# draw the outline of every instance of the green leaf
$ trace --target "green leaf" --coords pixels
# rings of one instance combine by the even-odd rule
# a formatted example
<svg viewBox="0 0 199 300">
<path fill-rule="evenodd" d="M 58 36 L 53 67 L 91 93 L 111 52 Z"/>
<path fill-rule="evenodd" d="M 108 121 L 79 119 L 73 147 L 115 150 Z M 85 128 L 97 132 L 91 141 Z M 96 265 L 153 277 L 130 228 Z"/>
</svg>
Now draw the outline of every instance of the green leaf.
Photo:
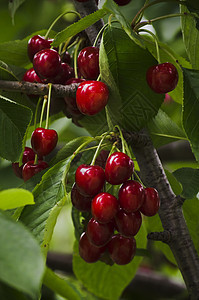
<svg viewBox="0 0 199 300">
<path fill-rule="evenodd" d="M 9 8 L 11 15 L 11 16 L 14 21 L 14 16 L 16 12 L 16 11 L 18 8 L 25 0 L 9 0 Z"/>
<path fill-rule="evenodd" d="M 18 160 L 23 147 L 22 146 L 24 137 L 28 126 L 32 118 L 32 111 L 28 108 L 24 106 L 18 104 L 13 101 L 6 98 L 0 95 L 0 141 L 1 139 L 0 148 L 0 156 L 8 160 L 12 161 L 16 161 Z"/>
<path fill-rule="evenodd" d="M 199 14 L 199 3 L 194 0 L 186 0 L 186 3 L 185 4 L 189 10 L 189 11 Z"/>
<path fill-rule="evenodd" d="M 35 203 L 34 200 L 32 193 L 24 189 L 18 188 L 14 188 L 6 190 L 0 192 L 0 209 L 5 210 L 11 209 L 24 206 L 27 205 L 31 205 Z"/>
<path fill-rule="evenodd" d="M 172 189 L 175 194 L 175 195 L 179 195 L 181 194 L 183 189 L 181 184 L 172 173 L 165 169 L 164 168 L 165 173 L 170 184 Z"/>
<path fill-rule="evenodd" d="M 14 74 L 11 69 L 7 64 L 2 61 L 0 61 L 0 80 L 18 80 L 18 79 Z"/>
<path fill-rule="evenodd" d="M 182 196 L 187 199 L 191 199 L 195 197 L 199 191 L 199 169 L 194 169 L 190 168 L 186 167 L 188 168 L 181 168 L 173 172 L 173 174 L 176 178 L 182 185 L 183 189 Z"/>
<path fill-rule="evenodd" d="M 0 276 L 0 280 L 9 285 L 19 290 L 28 294 L 31 298 L 36 300 L 39 295 L 41 284 L 42 278 L 44 271 L 45 263 L 39 246 L 28 230 L 21 224 L 15 222 L 9 218 L 0 211 Z"/>
<path fill-rule="evenodd" d="M 58 46 L 69 38 L 74 36 L 83 30 L 92 25 L 102 18 L 107 14 L 107 11 L 104 9 L 100 9 L 91 14 L 90 14 L 69 26 L 65 29 L 57 34 L 54 38 L 54 40 L 52 44 L 52 46 Z"/>
<path fill-rule="evenodd" d="M 199 79 L 199 70 L 191 70 L 183 68 L 184 80 L 184 93 L 183 114 L 183 126 L 191 145 L 192 150 L 195 156 L 197 161 L 199 160 L 199 122 L 198 118 L 199 112 L 199 87 L 198 83 Z"/>
<path fill-rule="evenodd" d="M 73 264 L 73 269 L 76 276 L 83 284 L 88 290 L 100 298 L 105 299 L 114 300 L 119 299 L 120 296 L 125 287 L 127 286 L 135 275 L 137 269 L 142 259 L 141 257 L 135 256 L 131 263 L 121 266 L 115 264 L 111 266 L 106 264 L 99 261 L 95 263 L 89 264 L 84 261 L 79 255 L 78 250 L 78 244 L 76 241 L 74 249 Z M 137 245 L 137 248 L 145 248 L 147 240 L 146 239 L 146 232 L 144 226 L 142 226 L 139 232 L 135 237 Z"/>
</svg>

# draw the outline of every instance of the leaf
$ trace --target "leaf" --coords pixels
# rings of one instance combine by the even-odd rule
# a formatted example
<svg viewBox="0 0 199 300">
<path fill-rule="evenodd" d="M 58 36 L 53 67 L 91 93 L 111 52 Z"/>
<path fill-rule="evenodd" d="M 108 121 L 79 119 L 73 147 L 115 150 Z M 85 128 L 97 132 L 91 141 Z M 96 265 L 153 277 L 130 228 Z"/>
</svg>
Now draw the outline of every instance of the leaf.
<svg viewBox="0 0 199 300">
<path fill-rule="evenodd" d="M 26 205 L 30 205 L 34 204 L 34 199 L 32 193 L 24 189 L 18 188 L 13 188 L 11 189 L 0 191 L 0 209 L 5 210 L 11 209 L 24 206 Z"/>
<path fill-rule="evenodd" d="M 14 21 L 14 16 L 16 12 L 16 11 L 18 8 L 25 0 L 9 0 L 9 8 L 11 15 L 11 16 Z"/>
<path fill-rule="evenodd" d="M 183 114 L 183 126 L 187 136 L 190 142 L 192 150 L 195 156 L 197 161 L 199 160 L 199 121 L 198 117 L 199 113 L 199 87 L 198 83 L 199 79 L 199 70 L 191 70 L 183 68 L 184 80 L 184 93 Z"/>
<path fill-rule="evenodd" d="M 199 14 L 199 3 L 198 3 L 194 0 L 186 0 L 186 3 L 185 4 L 189 10 L 189 11 Z"/>
<path fill-rule="evenodd" d="M 0 61 L 0 80 L 18 80 L 18 79 L 14 74 L 8 65 L 2 61 Z"/>
<path fill-rule="evenodd" d="M 18 160 L 23 147 L 22 146 L 24 137 L 28 126 L 32 118 L 32 113 L 30 109 L 24 106 L 18 104 L 11 100 L 4 97 L 0 95 L 0 141 L 1 139 L 0 148 L 0 156 L 8 160 L 12 161 L 16 161 Z"/>
<path fill-rule="evenodd" d="M 104 9 L 100 9 L 94 12 L 95 13 L 90 14 L 69 26 L 65 29 L 57 34 L 54 38 L 54 40 L 52 44 L 50 45 L 54 46 L 58 46 L 69 38 L 74 36 L 88 27 L 92 25 L 102 18 L 107 14 L 107 11 Z"/>
<path fill-rule="evenodd" d="M 106 264 L 99 261 L 95 263 L 89 264 L 84 261 L 79 255 L 78 250 L 78 244 L 76 241 L 74 248 L 73 265 L 73 269 L 76 276 L 90 292 L 94 293 L 98 297 L 104 299 L 114 300 L 119 299 L 120 296 L 125 287 L 127 286 L 135 275 L 137 269 L 142 259 L 141 257 L 135 256 L 131 263 L 121 266 L 115 264 L 112 266 Z M 146 231 L 143 225 L 136 237 L 137 248 L 146 248 Z"/>
<path fill-rule="evenodd" d="M 173 174 L 176 178 L 182 185 L 183 189 L 182 194 L 183 197 L 187 199 L 191 199 L 195 197 L 199 191 L 199 169 L 194 169 L 190 168 L 186 167 L 188 168 L 180 168 L 173 172 Z"/>
<path fill-rule="evenodd" d="M 0 280 L 9 285 L 19 290 L 28 294 L 31 298 L 36 300 L 39 295 L 41 284 L 42 277 L 44 272 L 45 263 L 39 246 L 35 240 L 26 228 L 22 224 L 14 222 L 13 220 L 9 218 L 0 211 L 0 276 Z"/>
<path fill-rule="evenodd" d="M 168 180 L 175 195 L 181 195 L 183 189 L 181 184 L 174 175 L 175 174 L 173 174 L 167 170 L 165 168 L 164 170 Z"/>
</svg>

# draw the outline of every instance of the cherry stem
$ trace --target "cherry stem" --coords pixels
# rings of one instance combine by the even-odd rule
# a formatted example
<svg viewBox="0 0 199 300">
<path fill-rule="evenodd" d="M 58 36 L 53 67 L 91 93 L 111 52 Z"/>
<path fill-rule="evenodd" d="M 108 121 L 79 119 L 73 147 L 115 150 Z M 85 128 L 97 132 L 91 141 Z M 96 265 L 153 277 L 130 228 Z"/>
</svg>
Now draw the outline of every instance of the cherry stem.
<svg viewBox="0 0 199 300">
<path fill-rule="evenodd" d="M 92 161 L 90 165 L 94 165 L 97 157 L 99 153 L 101 147 L 104 140 L 107 136 L 108 132 L 106 132 L 101 139 L 98 145 L 94 155 Z"/>
<path fill-rule="evenodd" d="M 49 125 L 49 115 L 50 109 L 51 95 L 52 87 L 52 83 L 48 83 L 49 88 L 48 99 L 47 109 L 46 118 L 46 124 L 45 129 L 48 129 Z"/>
<path fill-rule="evenodd" d="M 34 129 L 36 129 L 37 125 L 37 119 L 39 107 L 43 98 L 43 97 L 40 96 L 38 101 L 37 104 L 35 112 L 34 121 Z"/>
<path fill-rule="evenodd" d="M 136 171 L 134 169 L 134 173 L 139 183 L 141 183 L 144 188 L 146 188 L 146 187 L 140 178 Z"/>
<path fill-rule="evenodd" d="M 100 36 L 105 29 L 109 24 L 107 22 L 100 30 L 97 35 L 93 44 L 93 47 L 96 47 L 97 43 L 98 40 Z"/>
<path fill-rule="evenodd" d="M 38 164 L 38 156 L 39 155 L 35 154 L 34 165 Z"/>
<path fill-rule="evenodd" d="M 46 33 L 45 38 L 46 39 L 48 38 L 49 34 L 53 27 L 59 19 L 63 17 L 65 15 L 69 13 L 73 13 L 76 14 L 79 18 L 79 19 L 81 18 L 80 14 L 75 11 L 71 10 L 72 11 L 67 11 L 58 16 L 53 22 L 50 26 Z"/>
<path fill-rule="evenodd" d="M 125 141 L 121 130 L 118 124 L 117 126 L 116 124 L 115 128 L 117 128 L 119 132 L 120 137 L 122 144 L 122 152 L 125 153 L 126 153 L 125 145 Z"/>
<path fill-rule="evenodd" d="M 44 114 L 45 107 L 47 103 L 47 97 L 45 94 L 44 98 L 41 112 L 40 119 L 39 127 L 42 127 L 43 116 Z"/>
<path fill-rule="evenodd" d="M 74 66 L 75 78 L 78 78 L 77 63 L 78 52 L 81 42 L 82 44 L 82 39 L 79 39 L 79 40 L 76 47 L 75 46 L 74 55 Z"/>
<path fill-rule="evenodd" d="M 146 29 L 140 29 L 139 32 L 146 32 L 150 34 L 153 38 L 155 43 L 157 55 L 157 60 L 159 64 L 161 63 L 160 56 L 159 45 L 157 36 L 150 31 Z"/>
</svg>

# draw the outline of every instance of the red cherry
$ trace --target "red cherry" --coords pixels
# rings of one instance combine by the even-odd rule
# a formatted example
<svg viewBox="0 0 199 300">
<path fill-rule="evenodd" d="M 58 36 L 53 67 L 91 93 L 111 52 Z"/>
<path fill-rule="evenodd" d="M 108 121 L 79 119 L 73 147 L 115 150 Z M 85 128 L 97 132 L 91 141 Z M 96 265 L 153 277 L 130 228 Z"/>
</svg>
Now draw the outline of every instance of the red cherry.
<svg viewBox="0 0 199 300">
<path fill-rule="evenodd" d="M 148 187 L 150 188 L 145 188 L 145 196 L 144 201 L 141 207 L 140 208 L 141 213 L 142 213 L 147 216 L 153 216 L 158 212 L 160 205 L 160 200 L 159 195 L 156 189 L 152 188 Z"/>
<path fill-rule="evenodd" d="M 123 6 L 129 3 L 131 0 L 115 0 L 113 1 L 119 5 L 119 6 Z"/>
<path fill-rule="evenodd" d="M 34 151 L 40 156 L 45 156 L 49 154 L 56 146 L 58 140 L 58 136 L 56 131 L 52 129 L 47 129 L 41 128 L 39 127 L 34 130 L 31 137 L 31 144 Z"/>
<path fill-rule="evenodd" d="M 77 188 L 77 186 L 78 185 L 74 184 L 71 191 L 71 201 L 74 207 L 80 211 L 84 212 L 85 211 L 90 211 L 91 209 L 91 205 L 92 197 L 86 197 L 86 196 L 81 194 Z"/>
<path fill-rule="evenodd" d="M 123 236 L 119 234 L 117 234 L 113 236 L 108 244 L 108 251 L 111 258 L 116 264 L 120 265 L 124 265 L 130 263 L 135 255 L 136 251 L 136 242 L 134 238 L 135 237 L 128 238 Z"/>
<path fill-rule="evenodd" d="M 30 68 L 30 69 L 26 71 L 22 79 L 23 81 L 32 82 L 38 83 L 42 83 L 42 81 L 36 73 L 34 69 L 35 68 Z"/>
<path fill-rule="evenodd" d="M 22 172 L 22 176 L 25 182 L 26 181 L 28 180 L 36 174 L 49 167 L 47 163 L 45 161 L 41 161 L 39 160 L 37 164 L 34 164 L 34 160 L 32 161 L 30 161 L 26 163 L 25 164 L 23 167 Z"/>
<path fill-rule="evenodd" d="M 83 164 L 77 168 L 75 176 L 75 181 L 80 192 L 81 193 L 87 195 L 93 196 L 100 192 L 105 182 L 105 176 L 104 171 L 100 166 L 96 166 Z"/>
<path fill-rule="evenodd" d="M 71 63 L 71 57 L 68 51 L 65 51 L 62 55 L 62 62 L 66 63 L 70 65 Z"/>
<path fill-rule="evenodd" d="M 120 152 L 116 152 L 111 155 L 110 156 L 107 160 L 105 168 L 105 172 L 106 180 L 113 185 L 117 185 L 122 183 L 129 179 L 129 177 L 133 174 L 134 168 L 134 164 L 130 157 L 124 153 Z"/>
<path fill-rule="evenodd" d="M 44 49 L 50 48 L 53 41 L 53 39 L 46 39 L 43 37 L 39 35 L 36 35 L 29 39 L 28 44 L 28 48 L 27 46 L 28 51 L 28 55 L 30 60 L 32 61 L 35 54 L 40 51 Z"/>
<path fill-rule="evenodd" d="M 128 180 L 121 186 L 119 190 L 118 197 L 121 208 L 127 212 L 134 212 L 138 210 L 142 205 L 144 200 L 144 189 L 142 185 L 138 182 L 133 180 Z"/>
<path fill-rule="evenodd" d="M 85 79 L 96 80 L 98 77 L 100 72 L 99 69 L 99 48 L 95 47 L 87 47 L 83 49 L 82 49 L 79 54 L 77 59 L 78 69 L 80 73 Z"/>
<path fill-rule="evenodd" d="M 67 80 L 65 84 L 65 85 L 69 85 L 73 83 L 80 83 L 85 81 L 85 79 L 79 78 L 71 78 Z"/>
<path fill-rule="evenodd" d="M 114 226 L 113 222 L 108 223 L 104 224 L 100 223 L 93 218 L 91 218 L 88 223 L 87 226 L 86 232 L 89 240 L 90 240 L 90 242 L 96 246 L 104 246 L 111 238 L 114 232 Z"/>
<path fill-rule="evenodd" d="M 33 59 L 33 66 L 35 71 L 39 77 L 47 79 L 52 79 L 56 76 L 57 76 L 60 71 L 61 67 L 61 60 L 60 56 L 58 52 L 52 49 L 45 49 L 36 53 Z"/>
<path fill-rule="evenodd" d="M 126 213 L 124 210 L 120 209 L 115 217 L 115 219 L 116 227 L 119 233 L 124 236 L 129 237 L 135 236 L 138 232 L 140 228 L 142 221 L 141 213 L 138 211 L 130 213 Z"/>
<path fill-rule="evenodd" d="M 22 161 L 23 164 L 20 167 L 18 162 L 16 163 L 12 163 L 12 167 L 16 176 L 20 178 L 22 178 L 22 170 L 25 163 L 27 162 L 35 159 L 35 153 L 32 148 L 28 147 L 25 147 L 23 154 Z"/>
<path fill-rule="evenodd" d="M 146 74 L 146 79 L 149 86 L 154 92 L 159 93 L 167 93 L 173 90 L 177 86 L 178 80 L 178 72 L 176 68 L 173 64 L 167 62 L 157 65 L 155 65 L 149 68 Z"/>
<path fill-rule="evenodd" d="M 98 261 L 102 254 L 105 250 L 105 247 L 97 247 L 92 244 L 89 240 L 86 233 L 84 232 L 83 232 L 80 238 L 79 243 L 79 253 L 81 258 L 88 263 L 93 263 L 97 261 Z"/>
<path fill-rule="evenodd" d="M 55 76 L 52 80 L 51 79 L 52 83 L 59 84 L 65 84 L 66 81 L 70 79 L 70 78 L 74 76 L 74 69 L 66 63 L 61 63 L 60 70 L 56 77 Z"/>
<path fill-rule="evenodd" d="M 86 115 L 94 115 L 101 111 L 106 105 L 108 101 L 109 93 L 108 87 L 103 82 L 95 81 L 84 81 L 78 86 L 76 94 L 76 100 L 77 106 L 80 111 L 81 112 Z"/>
<path fill-rule="evenodd" d="M 112 220 L 115 216 L 119 208 L 118 201 L 116 197 L 106 192 L 102 193 L 100 193 L 95 196 L 92 201 L 91 205 L 91 209 L 92 215 L 98 222 L 103 223 L 107 223 L 112 221 Z"/>
<path fill-rule="evenodd" d="M 102 149 L 96 159 L 95 164 L 101 166 L 103 168 L 105 168 L 106 163 L 109 153 L 109 151 L 107 150 Z"/>
</svg>

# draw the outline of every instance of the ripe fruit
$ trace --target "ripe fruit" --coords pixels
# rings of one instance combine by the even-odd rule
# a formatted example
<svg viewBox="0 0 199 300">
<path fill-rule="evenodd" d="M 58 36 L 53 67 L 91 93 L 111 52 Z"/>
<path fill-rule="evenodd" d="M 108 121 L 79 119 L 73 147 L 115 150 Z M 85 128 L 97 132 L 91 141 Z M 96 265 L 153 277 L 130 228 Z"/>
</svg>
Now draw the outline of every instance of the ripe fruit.
<svg viewBox="0 0 199 300">
<path fill-rule="evenodd" d="M 94 115 L 101 111 L 106 105 L 108 101 L 108 98 L 109 94 L 108 87 L 103 82 L 95 81 L 84 81 L 78 86 L 76 94 L 76 100 L 77 106 L 81 113 L 85 114 L 86 115 Z"/>
<path fill-rule="evenodd" d="M 128 213 L 127 214 L 124 210 L 120 209 L 116 215 L 115 218 L 116 227 L 119 233 L 124 236 L 129 237 L 135 236 L 138 232 L 140 228 L 142 221 L 141 213 L 139 211 Z"/>
<path fill-rule="evenodd" d="M 19 167 L 19 163 L 18 162 L 16 163 L 12 163 L 12 167 L 16 176 L 20 178 L 22 178 L 22 170 L 25 163 L 27 162 L 35 159 L 35 153 L 32 148 L 28 147 L 25 147 L 23 154 L 22 161 L 23 164 Z"/>
<path fill-rule="evenodd" d="M 91 205 L 92 197 L 86 197 L 86 196 L 81 194 L 77 188 L 77 186 L 78 185 L 74 184 L 71 191 L 71 201 L 74 207 L 80 211 L 90 211 L 91 209 Z"/>
<path fill-rule="evenodd" d="M 42 83 L 42 81 L 36 73 L 34 69 L 35 68 L 30 68 L 30 69 L 26 71 L 22 79 L 23 81 L 32 82 L 38 83 Z"/>
<path fill-rule="evenodd" d="M 123 237 L 122 235 L 118 234 L 117 234 L 113 236 L 108 244 L 108 251 L 111 258 L 116 264 L 121 265 L 129 264 L 135 255 L 136 249 L 136 242 L 134 238 L 133 237 L 131 238 Z"/>
<path fill-rule="evenodd" d="M 88 223 L 87 226 L 86 232 L 89 240 L 90 240 L 90 242 L 96 246 L 104 246 L 111 238 L 114 232 L 114 226 L 113 222 L 108 223 L 104 224 L 100 223 L 93 218 L 91 218 Z"/>
<path fill-rule="evenodd" d="M 155 65 L 149 68 L 146 74 L 146 79 L 149 86 L 154 92 L 159 93 L 167 93 L 173 90 L 177 86 L 178 80 L 178 72 L 176 68 L 172 63 L 167 62 L 157 65 Z"/>
<path fill-rule="evenodd" d="M 80 257 L 88 263 L 93 263 L 99 260 L 100 257 L 105 250 L 105 247 L 97 247 L 92 244 L 89 240 L 86 233 L 84 232 L 83 232 L 80 238 L 79 243 L 79 251 Z"/>
<path fill-rule="evenodd" d="M 77 168 L 75 175 L 75 181 L 77 185 L 78 190 L 83 194 L 93 196 L 100 192 L 105 182 L 105 176 L 104 171 L 100 166 L 96 166 L 83 164 Z"/>
<path fill-rule="evenodd" d="M 68 51 L 65 51 L 62 55 L 62 62 L 66 63 L 70 65 L 71 61 L 71 57 Z"/>
<path fill-rule="evenodd" d="M 119 208 L 118 201 L 116 197 L 106 192 L 102 193 L 100 193 L 95 196 L 92 201 L 91 205 L 91 209 L 92 215 L 98 222 L 105 223 L 111 222 L 112 220 L 115 216 Z"/>
<path fill-rule="evenodd" d="M 141 207 L 140 206 L 140 210 L 144 215 L 149 216 L 153 216 L 157 213 L 160 206 L 160 200 L 159 195 L 156 189 L 152 188 L 148 187 L 150 188 L 145 188 L 145 194 L 144 201 Z"/>
<path fill-rule="evenodd" d="M 128 180 L 121 186 L 119 190 L 118 197 L 121 208 L 127 212 L 134 212 L 138 210 L 142 205 L 144 200 L 144 189 L 142 185 L 138 182 L 133 180 Z"/>
<path fill-rule="evenodd" d="M 78 69 L 80 73 L 85 79 L 96 80 L 98 77 L 100 72 L 99 69 L 99 48 L 95 47 L 87 47 L 83 49 L 82 49 L 79 54 L 77 59 Z"/>
<path fill-rule="evenodd" d="M 129 178 L 132 174 L 134 170 L 134 164 L 130 157 L 124 153 L 120 152 L 116 152 L 111 155 L 110 156 L 107 160 L 105 168 L 105 172 L 106 180 L 113 185 L 116 185 L 121 184 L 127 180 L 129 179 Z"/>
<path fill-rule="evenodd" d="M 74 72 L 73 68 L 66 63 L 61 63 L 60 69 L 59 72 L 56 77 L 52 78 L 52 83 L 59 84 L 65 84 L 67 80 L 68 80 L 74 76 Z"/>
<path fill-rule="evenodd" d="M 28 47 L 27 47 L 29 59 L 32 61 L 35 54 L 40 51 L 44 49 L 50 48 L 53 41 L 53 39 L 46 39 L 42 36 L 38 35 L 36 35 L 29 39 L 28 43 Z"/>
<path fill-rule="evenodd" d="M 123 6 L 129 3 L 131 0 L 115 0 L 113 1 L 119 5 L 119 6 Z"/>
<path fill-rule="evenodd" d="M 56 131 L 52 129 L 46 129 L 38 127 L 33 132 L 31 138 L 31 144 L 34 151 L 40 156 L 45 156 L 51 152 L 56 146 L 58 140 L 58 136 Z"/>
<path fill-rule="evenodd" d="M 26 181 L 32 177 L 36 174 L 49 167 L 47 163 L 45 161 L 41 161 L 39 160 L 37 164 L 34 164 L 34 160 L 27 162 L 23 167 L 22 172 L 22 176 L 24 180 L 25 181 Z"/>
<path fill-rule="evenodd" d="M 57 51 L 56 51 L 52 49 L 45 49 L 36 53 L 33 59 L 33 66 L 35 70 L 35 71 L 39 77 L 47 79 L 52 79 L 56 76 L 57 76 L 60 71 L 61 67 L 61 60 L 60 56 Z"/>
</svg>

